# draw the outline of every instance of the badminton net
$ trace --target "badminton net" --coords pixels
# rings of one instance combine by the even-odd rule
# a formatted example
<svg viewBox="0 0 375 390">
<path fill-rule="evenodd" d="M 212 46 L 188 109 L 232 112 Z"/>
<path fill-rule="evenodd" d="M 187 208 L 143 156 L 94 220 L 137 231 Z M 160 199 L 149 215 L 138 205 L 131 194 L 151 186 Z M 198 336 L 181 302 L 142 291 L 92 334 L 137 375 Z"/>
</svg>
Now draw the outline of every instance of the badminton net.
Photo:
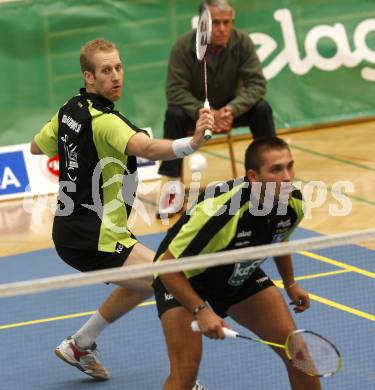
<svg viewBox="0 0 375 390">
<path fill-rule="evenodd" d="M 340 350 L 343 358 L 343 371 L 332 378 L 323 379 L 327 388 L 344 390 L 356 387 L 371 388 L 375 380 L 372 353 L 373 337 L 372 332 L 375 319 L 375 307 L 373 303 L 375 294 L 375 229 L 302 239 L 284 243 L 280 243 L 192 257 L 150 265 L 140 265 L 81 274 L 81 273 L 4 284 L 0 285 L 0 344 L 4 347 L 1 362 L 2 379 L 0 389 L 47 389 L 71 387 L 78 388 L 92 380 L 74 368 L 65 364 L 54 356 L 53 350 L 63 339 L 76 331 L 95 311 L 116 286 L 104 284 L 108 281 L 132 280 L 152 275 L 210 267 L 288 254 L 292 254 L 296 280 L 309 292 L 312 303 L 311 308 L 303 314 L 295 317 L 298 327 L 318 332 L 334 342 Z M 170 367 L 164 340 L 153 297 L 106 329 L 99 337 L 98 342 L 103 363 L 111 372 L 112 378 L 101 386 L 106 389 L 125 388 L 161 389 Z M 222 342 L 204 339 L 204 354 L 200 369 L 199 379 L 208 389 L 289 388 L 287 377 L 281 361 L 268 347 L 237 343 L 233 339 Z M 267 260 L 262 267 L 284 294 L 283 285 L 272 261 Z M 246 334 L 247 330 L 228 320 L 233 328 Z M 265 367 L 272 367 L 265 376 Z"/>
</svg>

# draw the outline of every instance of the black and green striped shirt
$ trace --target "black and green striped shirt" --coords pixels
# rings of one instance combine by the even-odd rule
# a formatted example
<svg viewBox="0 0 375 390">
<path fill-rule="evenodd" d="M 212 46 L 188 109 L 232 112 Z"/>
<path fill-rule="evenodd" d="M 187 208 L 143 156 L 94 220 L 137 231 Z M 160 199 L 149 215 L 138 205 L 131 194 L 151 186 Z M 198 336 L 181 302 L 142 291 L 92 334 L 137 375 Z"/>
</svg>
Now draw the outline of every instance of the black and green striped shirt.
<svg viewBox="0 0 375 390">
<path fill-rule="evenodd" d="M 80 94 L 70 99 L 41 130 L 34 139 L 44 154 L 50 156 L 59 155 L 59 176 L 60 188 L 58 200 L 59 211 L 56 213 L 53 230 L 53 238 L 56 245 L 73 248 L 114 252 L 118 243 L 128 247 L 132 246 L 136 241 L 128 229 L 128 219 L 132 206 L 133 197 L 136 190 L 136 158 L 125 154 L 126 147 L 130 138 L 140 130 L 115 109 L 112 102 L 97 94 L 87 93 L 85 89 L 81 89 Z"/>
<path fill-rule="evenodd" d="M 277 204 L 269 213 L 262 215 L 254 215 L 261 207 L 254 202 L 251 193 L 251 185 L 246 178 L 240 178 L 212 188 L 201 194 L 195 206 L 183 214 L 179 221 L 168 231 L 166 236 L 160 245 L 156 257 L 158 262 L 167 249 L 177 259 L 184 257 L 268 244 L 287 240 L 303 217 L 303 206 L 302 195 L 298 189 L 293 191 L 283 213 L 278 212 Z M 220 284 L 218 278 L 226 280 L 229 285 L 238 286 L 266 259 L 259 259 L 259 261 L 246 262 L 207 269 L 203 268 L 185 272 L 186 277 L 190 279 L 200 278 L 208 283 L 212 283 L 212 276 Z"/>
</svg>

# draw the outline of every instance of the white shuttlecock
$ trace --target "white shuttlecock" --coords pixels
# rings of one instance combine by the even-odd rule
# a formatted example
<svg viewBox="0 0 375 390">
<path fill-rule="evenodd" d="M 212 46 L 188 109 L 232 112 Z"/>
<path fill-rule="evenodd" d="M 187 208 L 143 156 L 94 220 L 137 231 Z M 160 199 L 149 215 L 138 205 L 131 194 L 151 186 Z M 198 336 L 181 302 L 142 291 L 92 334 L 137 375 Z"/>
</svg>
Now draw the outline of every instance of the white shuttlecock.
<svg viewBox="0 0 375 390">
<path fill-rule="evenodd" d="M 207 169 L 208 163 L 206 157 L 202 154 L 196 152 L 189 156 L 188 161 L 188 166 L 192 173 L 193 172 L 201 172 Z"/>
</svg>

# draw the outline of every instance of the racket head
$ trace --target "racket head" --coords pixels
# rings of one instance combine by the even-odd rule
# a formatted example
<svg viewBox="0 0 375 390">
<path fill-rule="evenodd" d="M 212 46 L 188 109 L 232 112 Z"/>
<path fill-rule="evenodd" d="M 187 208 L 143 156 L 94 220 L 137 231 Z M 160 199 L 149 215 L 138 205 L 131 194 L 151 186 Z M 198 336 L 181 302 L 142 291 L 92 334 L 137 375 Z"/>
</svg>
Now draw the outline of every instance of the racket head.
<svg viewBox="0 0 375 390">
<path fill-rule="evenodd" d="M 199 17 L 196 34 L 196 54 L 198 61 L 202 61 L 205 55 L 208 45 L 211 41 L 212 21 L 210 12 L 208 7 L 206 5 Z"/>
<path fill-rule="evenodd" d="M 285 351 L 288 358 L 291 362 L 293 366 L 308 375 L 316 377 L 328 377 L 337 373 L 341 368 L 341 354 L 335 345 L 329 340 L 315 332 L 307 330 L 297 330 L 290 333 L 285 344 Z"/>
</svg>

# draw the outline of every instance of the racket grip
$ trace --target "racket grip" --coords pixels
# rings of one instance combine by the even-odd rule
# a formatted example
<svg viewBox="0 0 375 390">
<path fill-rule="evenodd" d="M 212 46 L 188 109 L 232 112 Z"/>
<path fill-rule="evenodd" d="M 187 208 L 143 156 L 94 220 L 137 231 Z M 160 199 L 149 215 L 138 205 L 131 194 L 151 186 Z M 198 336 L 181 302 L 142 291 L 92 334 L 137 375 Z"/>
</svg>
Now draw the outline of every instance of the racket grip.
<svg viewBox="0 0 375 390">
<path fill-rule="evenodd" d="M 194 333 L 195 332 L 200 332 L 200 329 L 197 321 L 195 320 L 191 322 L 191 327 Z"/>
<path fill-rule="evenodd" d="M 235 331 L 228 328 L 225 328 L 224 326 L 223 331 L 226 338 L 236 338 L 238 336 L 238 332 Z"/>
<path fill-rule="evenodd" d="M 235 338 L 238 336 L 238 332 L 232 330 L 224 327 L 222 327 L 225 337 L 230 338 Z M 200 329 L 197 321 L 195 320 L 191 322 L 191 327 L 194 332 L 200 332 Z"/>
<path fill-rule="evenodd" d="M 204 137 L 207 141 L 208 140 L 212 138 L 212 131 L 208 129 L 206 129 L 204 133 Z M 205 98 L 204 105 L 205 110 L 206 108 L 210 109 L 210 105 L 208 100 L 206 99 Z"/>
</svg>

